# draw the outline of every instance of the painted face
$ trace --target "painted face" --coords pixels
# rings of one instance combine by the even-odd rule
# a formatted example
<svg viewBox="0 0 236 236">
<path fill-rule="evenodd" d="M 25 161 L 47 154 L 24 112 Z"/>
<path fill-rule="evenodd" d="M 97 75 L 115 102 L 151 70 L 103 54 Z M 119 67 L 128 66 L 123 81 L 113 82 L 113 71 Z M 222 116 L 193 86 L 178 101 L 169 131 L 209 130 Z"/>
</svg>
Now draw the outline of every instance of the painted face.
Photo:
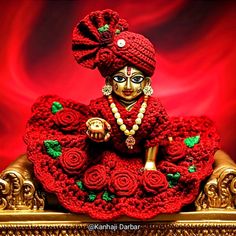
<svg viewBox="0 0 236 236">
<path fill-rule="evenodd" d="M 134 67 L 126 66 L 120 70 L 112 76 L 112 85 L 114 93 L 125 100 L 130 101 L 134 99 L 139 96 L 143 91 L 144 86 L 145 88 L 146 82 L 145 78 L 142 72 L 135 68 Z"/>
</svg>

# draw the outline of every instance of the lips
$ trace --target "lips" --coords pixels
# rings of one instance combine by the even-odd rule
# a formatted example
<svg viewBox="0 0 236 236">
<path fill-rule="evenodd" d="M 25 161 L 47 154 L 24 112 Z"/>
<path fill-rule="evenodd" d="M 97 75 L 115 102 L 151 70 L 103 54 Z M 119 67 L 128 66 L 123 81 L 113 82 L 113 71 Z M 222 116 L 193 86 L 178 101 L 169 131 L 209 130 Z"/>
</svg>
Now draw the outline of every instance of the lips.
<svg viewBox="0 0 236 236">
<path fill-rule="evenodd" d="M 123 90 L 122 93 L 126 96 L 130 96 L 133 92 L 133 90 Z"/>
</svg>

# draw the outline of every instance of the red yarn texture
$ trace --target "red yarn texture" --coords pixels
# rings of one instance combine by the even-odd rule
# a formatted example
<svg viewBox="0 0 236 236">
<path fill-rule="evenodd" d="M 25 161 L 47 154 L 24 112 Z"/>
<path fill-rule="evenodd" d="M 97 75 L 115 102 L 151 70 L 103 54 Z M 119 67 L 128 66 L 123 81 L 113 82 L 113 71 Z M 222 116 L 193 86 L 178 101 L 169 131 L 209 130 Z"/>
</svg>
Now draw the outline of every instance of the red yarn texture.
<svg viewBox="0 0 236 236">
<path fill-rule="evenodd" d="M 148 76 L 152 76 L 154 72 L 156 63 L 155 58 L 155 50 L 153 44 L 146 38 L 142 35 L 128 31 L 128 25 L 126 21 L 120 18 L 117 12 L 116 12 L 109 9 L 101 11 L 96 11 L 91 13 L 78 23 L 73 32 L 72 47 L 73 53 L 75 58 L 78 63 L 87 68 L 94 69 L 97 67 L 103 77 L 109 76 L 127 65 L 132 65 Z M 99 32 L 100 28 L 106 26 L 110 27 L 103 32 Z M 119 44 L 120 40 L 124 42 L 124 44 Z"/>
<path fill-rule="evenodd" d="M 72 212 L 85 213 L 96 219 L 110 221 L 122 215 L 144 220 L 152 218 L 161 213 L 170 213 L 177 212 L 184 206 L 194 201 L 199 193 L 199 184 L 212 173 L 213 155 L 219 147 L 219 138 L 212 122 L 206 117 L 173 117 L 169 118 L 158 98 L 149 97 L 148 105 L 140 128 L 135 135 L 136 142 L 134 149 L 130 150 L 126 147 L 125 142 L 126 137 L 117 124 L 106 97 L 102 97 L 92 101 L 89 106 L 81 104 L 55 96 L 42 96 L 33 106 L 32 110 L 33 114 L 28 123 L 25 137 L 28 158 L 33 162 L 35 175 L 47 191 L 56 194 L 62 206 Z M 87 138 L 85 120 L 95 116 L 107 120 L 112 128 L 110 141 L 106 143 L 95 143 Z M 130 130 L 136 118 L 143 100 L 142 96 L 129 112 L 114 99 L 117 107 L 126 126 Z M 145 149 L 160 144 L 160 147 L 156 163 L 157 171 L 144 171 L 145 155 Z M 45 140 L 56 140 L 60 146 L 53 157 L 44 146 Z M 200 141 L 191 148 L 184 145 L 184 138 L 200 135 Z M 52 113 L 52 106 L 54 102 L 59 102 L 63 108 L 55 113 Z M 61 122 L 59 117 L 64 113 L 69 111 L 68 116 Z M 172 136 L 174 141 L 170 144 L 168 140 L 168 136 Z M 189 171 L 189 167 L 194 167 L 196 172 Z"/>
</svg>

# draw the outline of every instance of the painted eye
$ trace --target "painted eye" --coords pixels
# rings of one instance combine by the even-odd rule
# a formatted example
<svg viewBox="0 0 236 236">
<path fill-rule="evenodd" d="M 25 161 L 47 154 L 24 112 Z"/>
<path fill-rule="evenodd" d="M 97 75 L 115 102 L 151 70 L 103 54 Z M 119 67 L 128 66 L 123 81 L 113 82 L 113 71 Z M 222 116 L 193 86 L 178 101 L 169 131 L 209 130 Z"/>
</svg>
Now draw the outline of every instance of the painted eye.
<svg viewBox="0 0 236 236">
<path fill-rule="evenodd" d="M 131 81 L 134 83 L 141 83 L 144 79 L 144 77 L 140 76 L 135 76 L 131 78 Z"/>
<path fill-rule="evenodd" d="M 119 83 L 121 83 L 125 81 L 126 79 L 124 77 L 120 76 L 115 76 L 114 75 L 113 80 Z"/>
</svg>

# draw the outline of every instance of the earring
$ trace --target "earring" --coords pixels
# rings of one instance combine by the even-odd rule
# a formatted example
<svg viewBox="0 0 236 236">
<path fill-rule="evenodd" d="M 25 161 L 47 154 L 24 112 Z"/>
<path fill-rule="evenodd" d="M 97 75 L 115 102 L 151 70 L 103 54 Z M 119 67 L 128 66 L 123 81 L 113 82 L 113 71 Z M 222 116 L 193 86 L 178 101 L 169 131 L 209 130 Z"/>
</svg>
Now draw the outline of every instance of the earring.
<svg viewBox="0 0 236 236">
<path fill-rule="evenodd" d="M 112 91 L 112 85 L 110 83 L 108 77 L 106 80 L 106 84 L 107 85 L 103 86 L 102 91 L 103 95 L 107 96 L 111 95 Z"/>
<path fill-rule="evenodd" d="M 148 82 L 147 83 L 143 89 L 143 91 L 144 95 L 151 96 L 153 94 L 153 90 L 151 86 L 151 82 L 150 78 L 148 78 Z"/>
</svg>

